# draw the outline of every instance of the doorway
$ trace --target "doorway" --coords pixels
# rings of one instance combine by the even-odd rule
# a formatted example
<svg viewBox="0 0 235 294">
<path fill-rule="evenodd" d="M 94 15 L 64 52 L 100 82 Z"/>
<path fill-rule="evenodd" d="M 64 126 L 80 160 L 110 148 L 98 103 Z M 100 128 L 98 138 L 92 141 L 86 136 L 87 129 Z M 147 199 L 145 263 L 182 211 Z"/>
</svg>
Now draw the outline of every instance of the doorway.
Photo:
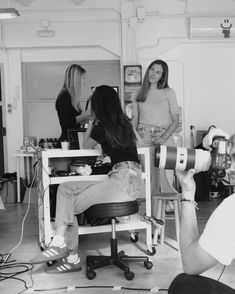
<svg viewBox="0 0 235 294">
<path fill-rule="evenodd" d="M 3 110 L 2 93 L 2 81 L 1 70 L 0 72 L 0 178 L 4 173 L 4 147 L 3 138 L 5 135 L 5 127 L 3 125 L 3 113 L 2 108 Z"/>
<path fill-rule="evenodd" d="M 94 87 L 104 84 L 110 85 L 120 92 L 121 87 L 120 60 L 90 60 L 86 61 L 77 61 L 65 62 L 61 61 L 55 62 L 27 62 L 23 63 L 23 80 L 24 114 L 24 136 L 35 137 L 38 142 L 41 138 L 46 139 L 57 138 L 61 135 L 61 130 L 55 106 L 55 102 L 58 94 L 63 84 L 63 81 L 66 68 L 71 64 L 76 63 L 82 66 L 86 71 L 86 80 L 84 92 L 84 96 L 81 102 L 81 105 L 84 110 L 88 98 L 91 94 Z"/>
</svg>

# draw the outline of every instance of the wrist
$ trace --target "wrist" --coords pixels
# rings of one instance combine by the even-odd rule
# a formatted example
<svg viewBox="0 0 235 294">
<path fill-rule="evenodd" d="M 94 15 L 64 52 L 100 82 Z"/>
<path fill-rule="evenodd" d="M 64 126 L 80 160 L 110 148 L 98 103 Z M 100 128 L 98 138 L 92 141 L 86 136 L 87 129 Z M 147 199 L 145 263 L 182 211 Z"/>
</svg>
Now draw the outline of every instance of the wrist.
<svg viewBox="0 0 235 294">
<path fill-rule="evenodd" d="M 191 199 L 187 198 L 182 198 L 180 201 L 182 205 L 183 203 L 187 205 L 194 206 L 195 209 L 199 209 L 198 204 L 197 202 Z"/>
<path fill-rule="evenodd" d="M 160 136 L 162 137 L 162 138 L 166 140 L 171 136 L 166 132 Z"/>
</svg>

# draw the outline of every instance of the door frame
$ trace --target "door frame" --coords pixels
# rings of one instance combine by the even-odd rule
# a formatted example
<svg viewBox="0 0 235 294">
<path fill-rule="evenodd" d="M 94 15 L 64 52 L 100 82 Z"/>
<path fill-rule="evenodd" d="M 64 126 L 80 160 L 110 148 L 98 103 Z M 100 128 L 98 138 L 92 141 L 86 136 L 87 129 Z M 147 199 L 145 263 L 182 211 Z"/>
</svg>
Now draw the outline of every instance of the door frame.
<svg viewBox="0 0 235 294">
<path fill-rule="evenodd" d="M 4 76 L 4 72 L 3 67 L 4 69 L 4 64 L 2 63 L 0 63 L 0 78 L 1 96 L 0 105 L 2 108 L 2 127 L 5 127 L 7 130 L 6 125 L 6 115 L 5 110 L 6 112 L 5 103 L 5 89 Z M 3 173 L 5 173 L 7 169 L 7 155 L 6 140 L 7 134 L 3 136 L 2 137 L 2 154 L 0 154 L 0 158 L 3 158 L 3 162 L 2 159 L 0 164 L 4 166 L 2 166 L 0 168 L 0 176 L 1 174 L 1 170 L 3 167 Z M 1 141 L 1 137 L 0 139 Z"/>
</svg>

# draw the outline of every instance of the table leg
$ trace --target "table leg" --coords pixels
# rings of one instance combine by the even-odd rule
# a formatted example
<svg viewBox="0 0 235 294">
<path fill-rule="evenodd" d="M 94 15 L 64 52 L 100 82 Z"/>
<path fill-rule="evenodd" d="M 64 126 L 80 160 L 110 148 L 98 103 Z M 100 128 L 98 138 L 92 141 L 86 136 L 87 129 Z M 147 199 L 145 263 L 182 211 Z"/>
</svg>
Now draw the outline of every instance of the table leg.
<svg viewBox="0 0 235 294">
<path fill-rule="evenodd" d="M 32 159 L 32 157 L 26 157 L 24 158 L 25 160 L 25 173 L 26 181 L 28 186 L 31 185 L 31 180 L 32 182 L 31 175 Z"/>
<path fill-rule="evenodd" d="M 78 132 L 78 137 L 80 149 L 83 149 L 84 139 L 84 134 L 86 133 L 82 132 Z"/>
<path fill-rule="evenodd" d="M 20 203 L 21 201 L 20 181 L 20 157 L 16 157 L 16 161 L 17 177 L 17 203 Z"/>
</svg>

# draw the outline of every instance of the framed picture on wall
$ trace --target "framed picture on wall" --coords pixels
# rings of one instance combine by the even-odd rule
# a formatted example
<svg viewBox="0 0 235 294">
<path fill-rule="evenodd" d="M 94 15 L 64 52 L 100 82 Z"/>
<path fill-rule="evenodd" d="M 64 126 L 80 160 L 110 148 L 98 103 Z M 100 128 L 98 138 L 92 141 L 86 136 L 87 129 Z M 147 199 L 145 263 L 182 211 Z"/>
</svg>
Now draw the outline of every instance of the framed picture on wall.
<svg viewBox="0 0 235 294">
<path fill-rule="evenodd" d="M 142 80 L 142 66 L 140 65 L 125 65 L 124 68 L 124 84 L 126 85 L 141 84 Z"/>
<path fill-rule="evenodd" d="M 110 86 L 116 91 L 119 95 L 119 87 L 117 86 Z M 96 87 L 95 86 L 91 86 L 91 95 L 93 93 Z"/>
</svg>

